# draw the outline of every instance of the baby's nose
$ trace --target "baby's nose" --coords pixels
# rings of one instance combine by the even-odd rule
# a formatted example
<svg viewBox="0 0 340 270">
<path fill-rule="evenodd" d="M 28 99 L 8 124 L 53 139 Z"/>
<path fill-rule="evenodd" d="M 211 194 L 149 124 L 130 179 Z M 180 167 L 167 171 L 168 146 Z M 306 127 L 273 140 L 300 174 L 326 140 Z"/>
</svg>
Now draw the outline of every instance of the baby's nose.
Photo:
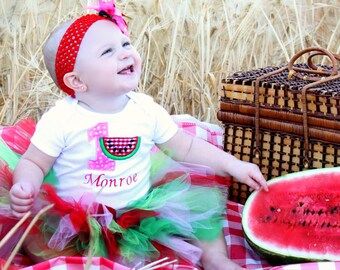
<svg viewBox="0 0 340 270">
<path fill-rule="evenodd" d="M 131 55 L 131 50 L 124 48 L 122 48 L 119 53 L 119 58 L 121 59 L 125 59 L 130 57 Z"/>
</svg>

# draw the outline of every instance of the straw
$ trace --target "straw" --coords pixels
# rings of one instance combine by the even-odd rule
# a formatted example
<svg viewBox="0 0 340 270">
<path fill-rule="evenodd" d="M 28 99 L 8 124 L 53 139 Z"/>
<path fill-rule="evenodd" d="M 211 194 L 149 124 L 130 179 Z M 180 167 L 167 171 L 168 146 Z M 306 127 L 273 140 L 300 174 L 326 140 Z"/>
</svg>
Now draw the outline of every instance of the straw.
<svg viewBox="0 0 340 270">
<path fill-rule="evenodd" d="M 3 268 L 3 270 L 7 270 L 15 256 L 21 247 L 28 234 L 33 227 L 35 223 L 39 220 L 40 216 L 42 215 L 54 206 L 54 204 L 52 204 L 46 206 L 39 211 L 30 223 L 19 240 L 16 246 L 13 251 L 12 251 Z"/>
<path fill-rule="evenodd" d="M 31 212 L 27 212 L 19 221 L 6 235 L 0 242 L 0 250 L 4 245 L 14 234 L 19 228 L 26 220 L 31 214 Z"/>
<path fill-rule="evenodd" d="M 139 268 L 138 270 L 149 270 L 163 268 L 166 266 L 176 263 L 177 263 L 177 261 L 176 259 L 171 261 L 166 261 L 170 258 L 166 257 L 159 260 L 153 262 L 144 266 L 144 267 Z M 134 267 L 133 269 L 135 269 Z"/>
<path fill-rule="evenodd" d="M 285 62 L 304 47 L 319 46 L 340 54 L 340 25 L 339 21 L 340 11 L 338 0 L 321 1 L 297 0 L 284 1 L 268 0 L 221 1 L 217 0 L 184 1 L 180 0 L 169 1 L 147 0 L 134 1 L 133 0 L 116 1 L 117 5 L 127 16 L 132 42 L 141 54 L 143 69 L 138 91 L 149 94 L 169 112 L 179 114 L 188 113 L 201 120 L 218 123 L 216 116 L 217 111 L 221 78 L 227 73 L 263 67 L 268 65 L 277 66 Z M 42 1 L 15 1 L 5 0 L 0 2 L 0 125 L 11 125 L 28 116 L 36 120 L 63 95 L 52 82 L 44 66 L 41 48 L 49 33 L 61 22 L 85 13 L 82 8 L 89 1 Z"/>
</svg>

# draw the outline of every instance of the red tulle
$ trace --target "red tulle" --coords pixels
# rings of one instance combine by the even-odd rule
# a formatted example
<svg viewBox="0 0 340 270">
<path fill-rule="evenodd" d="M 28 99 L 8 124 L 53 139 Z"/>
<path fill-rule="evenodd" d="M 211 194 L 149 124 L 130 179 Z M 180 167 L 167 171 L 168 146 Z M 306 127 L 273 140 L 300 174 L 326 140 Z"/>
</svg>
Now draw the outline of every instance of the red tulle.
<svg viewBox="0 0 340 270">
<path fill-rule="evenodd" d="M 225 177 L 214 175 L 207 175 L 193 174 L 191 173 L 187 175 L 190 177 L 190 182 L 192 185 L 209 186 L 211 187 L 217 185 L 221 185 L 227 187 L 231 186 L 233 182 L 233 178 L 231 177 Z M 172 171 L 174 172 L 169 172 L 163 177 L 161 181 L 157 182 L 154 186 L 159 186 L 173 181 L 173 180 L 183 176 L 187 172 L 181 171 Z"/>
<path fill-rule="evenodd" d="M 193 267 L 191 268 L 201 269 L 198 266 L 188 261 L 183 258 L 179 257 L 173 250 L 157 242 L 153 241 L 152 244 L 160 253 L 160 258 L 164 258 L 167 257 L 169 258 L 168 261 L 177 260 L 177 263 L 175 263 L 172 265 L 159 268 L 160 270 L 167 269 L 165 270 L 177 269 L 172 266 L 176 265 L 180 265 L 185 269 L 187 269 L 182 266 Z"/>
<path fill-rule="evenodd" d="M 123 214 L 117 221 L 117 222 L 123 229 L 134 226 L 139 224 L 140 221 L 146 218 L 153 217 L 158 215 L 156 212 L 152 211 L 143 210 L 137 209 L 133 209 L 135 210 L 132 210 Z"/>
<path fill-rule="evenodd" d="M 79 203 L 73 202 L 75 203 L 70 203 L 63 200 L 56 194 L 54 187 L 48 184 L 42 184 L 42 190 L 41 195 L 43 199 L 54 204 L 53 211 L 55 211 L 58 215 L 63 216 L 69 214 L 72 224 L 77 232 L 89 232 L 89 227 L 87 221 L 87 217 L 86 208 Z"/>
<path fill-rule="evenodd" d="M 102 229 L 102 236 L 105 242 L 109 259 L 115 261 L 119 253 L 118 243 L 117 242 L 115 234 L 112 233 L 108 228 L 103 226 Z"/>
<path fill-rule="evenodd" d="M 9 191 L 12 185 L 12 172 L 7 164 L 6 164 L 0 160 L 0 185 L 1 189 L 7 190 Z M 0 193 L 1 197 L 2 196 L 4 195 Z"/>
<path fill-rule="evenodd" d="M 64 215 L 69 213 L 72 212 L 73 205 L 68 202 L 66 202 L 59 197 L 56 193 L 54 187 L 48 184 L 43 184 L 42 183 L 40 196 L 45 200 L 48 202 L 54 203 L 54 205 L 53 210 L 59 213 Z"/>
<path fill-rule="evenodd" d="M 231 186 L 233 181 L 232 178 L 233 177 L 224 177 L 216 175 L 209 175 L 201 176 L 203 175 L 190 174 L 191 184 L 196 185 L 207 186 L 211 186 L 211 184 L 216 183 L 227 187 Z"/>
<path fill-rule="evenodd" d="M 17 125 L 13 126 L 3 127 L 2 129 L 1 136 L 2 138 L 11 149 L 12 150 L 17 153 L 21 155 L 26 151 L 30 143 L 30 140 L 33 135 L 35 131 L 36 124 L 35 121 L 29 118 L 25 118 L 20 122 Z"/>
<path fill-rule="evenodd" d="M 6 263 L 6 260 L 0 258 L 0 269 L 3 269 Z M 6 269 L 11 270 L 17 270 L 22 268 L 23 267 L 19 267 L 12 265 L 11 265 Z"/>
</svg>

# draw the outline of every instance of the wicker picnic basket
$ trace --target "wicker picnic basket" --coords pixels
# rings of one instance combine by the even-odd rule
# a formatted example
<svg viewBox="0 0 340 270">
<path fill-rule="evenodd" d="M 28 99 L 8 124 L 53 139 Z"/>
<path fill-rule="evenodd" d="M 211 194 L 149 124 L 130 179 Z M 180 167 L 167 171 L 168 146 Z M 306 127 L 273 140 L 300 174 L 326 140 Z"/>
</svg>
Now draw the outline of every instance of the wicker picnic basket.
<svg viewBox="0 0 340 270">
<path fill-rule="evenodd" d="M 340 166 L 340 76 L 338 64 L 340 56 L 323 49 L 312 47 L 304 50 L 296 54 L 287 65 L 276 67 L 268 67 L 250 71 L 236 73 L 222 80 L 220 107 L 218 118 L 225 125 L 224 149 L 242 160 L 253 162 L 259 166 L 264 176 L 268 179 L 289 173 L 307 169 Z M 246 185 L 235 183 L 230 190 L 230 199 L 244 204 L 250 192 Z M 322 55 L 327 56 L 333 64 L 328 66 L 313 63 L 313 57 Z M 298 64 L 294 62 L 303 55 L 308 57 L 306 63 Z"/>
</svg>

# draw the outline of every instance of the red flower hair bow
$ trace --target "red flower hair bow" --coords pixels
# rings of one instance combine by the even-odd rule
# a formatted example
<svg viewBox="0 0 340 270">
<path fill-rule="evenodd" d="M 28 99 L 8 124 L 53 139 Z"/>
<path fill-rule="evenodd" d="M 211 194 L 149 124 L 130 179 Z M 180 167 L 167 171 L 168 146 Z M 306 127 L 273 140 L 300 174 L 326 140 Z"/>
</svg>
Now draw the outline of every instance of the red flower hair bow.
<svg viewBox="0 0 340 270">
<path fill-rule="evenodd" d="M 70 88 L 65 84 L 63 79 L 66 73 L 73 71 L 80 46 L 84 36 L 93 23 L 99 20 L 109 20 L 116 24 L 125 36 L 129 35 L 127 28 L 127 25 L 120 10 L 117 9 L 114 4 L 114 0 L 110 0 L 106 2 L 99 0 L 99 5 L 91 5 L 84 8 L 89 9 L 93 9 L 99 12 L 99 15 L 94 14 L 90 14 L 79 17 L 66 31 L 61 40 L 57 51 L 55 63 L 55 71 L 59 87 L 66 93 L 75 98 L 74 90 Z"/>
</svg>

